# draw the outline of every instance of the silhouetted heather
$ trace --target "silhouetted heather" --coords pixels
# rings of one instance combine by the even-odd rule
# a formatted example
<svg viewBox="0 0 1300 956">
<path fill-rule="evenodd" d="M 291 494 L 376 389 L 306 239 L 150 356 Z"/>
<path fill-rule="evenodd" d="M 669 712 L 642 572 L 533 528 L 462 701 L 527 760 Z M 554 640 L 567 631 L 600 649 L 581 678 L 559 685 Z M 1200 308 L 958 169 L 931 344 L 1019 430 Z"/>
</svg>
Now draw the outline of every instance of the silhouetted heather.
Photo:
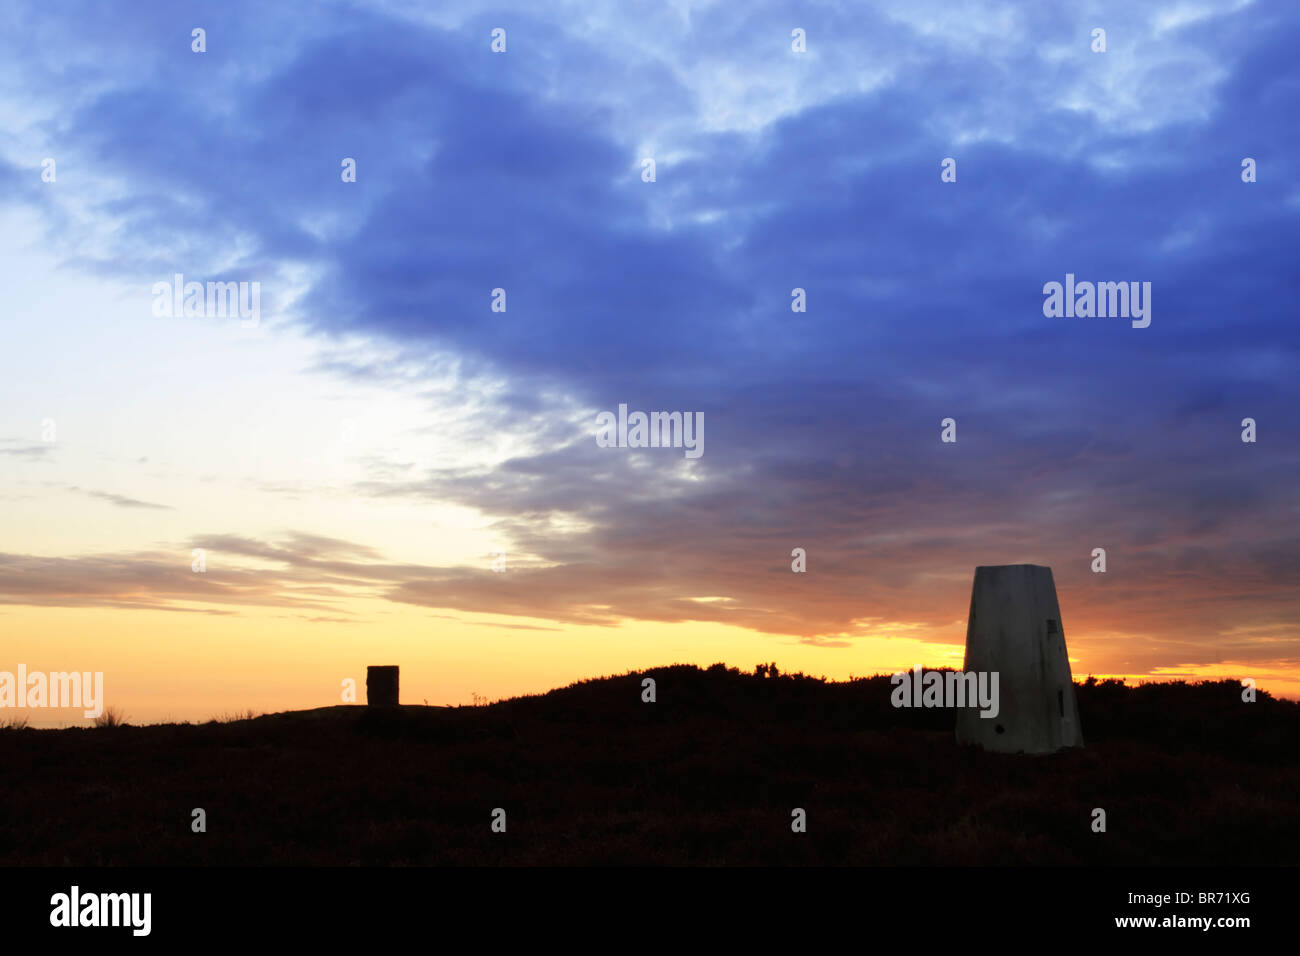
<svg viewBox="0 0 1300 956">
<path fill-rule="evenodd" d="M 833 683 L 799 674 L 763 678 L 722 667 L 672 666 L 582 682 L 547 693 L 478 707 L 406 707 L 388 712 L 345 706 L 207 724 L 48 731 L 0 729 L 0 781 L 7 811 L 0 818 L 0 864 L 720 864 L 1300 863 L 1300 705 L 1259 693 L 1256 703 L 1243 703 L 1237 681 L 1127 687 L 1114 681 L 1076 683 L 1087 748 L 1038 758 L 991 754 L 955 745 L 951 710 L 892 708 L 888 675 Z M 208 811 L 208 833 L 189 831 L 194 807 Z M 507 834 L 489 831 L 494 807 L 507 809 Z M 808 833 L 790 832 L 790 811 L 807 810 Z M 657 680 L 657 702 L 643 704 L 641 682 L 647 675 Z M 1091 832 L 1094 807 L 1107 810 L 1108 832 Z"/>
</svg>

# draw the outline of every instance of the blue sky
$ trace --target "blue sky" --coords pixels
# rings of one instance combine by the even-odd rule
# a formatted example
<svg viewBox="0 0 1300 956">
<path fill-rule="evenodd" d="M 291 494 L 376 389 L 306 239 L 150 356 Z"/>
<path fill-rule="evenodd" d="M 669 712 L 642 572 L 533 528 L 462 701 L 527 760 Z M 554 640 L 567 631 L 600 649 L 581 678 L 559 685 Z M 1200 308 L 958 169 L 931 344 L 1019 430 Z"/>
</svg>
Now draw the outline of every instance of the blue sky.
<svg viewBox="0 0 1300 956">
<path fill-rule="evenodd" d="M 1270 3 L 911 3 L 868 4 L 335 4 L 8 4 L 0 17 L 0 274 L 10 291 L 0 363 L 0 504 L 8 514 L 0 597 L 7 605 L 160 608 L 300 607 L 305 587 L 326 605 L 359 587 L 377 601 L 534 627 L 707 622 L 835 653 L 899 633 L 959 646 L 974 565 L 1031 562 L 1054 567 L 1076 671 L 1197 674 L 1245 667 L 1297 679 L 1297 291 L 1298 8 Z M 705 455 L 596 448 L 594 416 L 619 406 L 704 412 Z M 262 283 L 262 325 L 151 316 L 149 287 L 174 275 Z M 1152 322 L 1043 316 L 1043 286 L 1065 278 L 1152 282 Z M 213 543 L 245 560 L 273 555 L 254 587 L 180 576 L 163 588 L 160 553 Z M 484 553 L 498 545 L 516 558 L 509 584 L 489 571 Z M 791 548 L 808 549 L 809 574 L 790 574 Z M 347 584 L 303 563 L 329 555 Z M 38 438 L 46 416 L 61 424 L 54 448 Z M 412 539 L 411 521 L 428 520 L 443 532 Z M 1107 574 L 1089 571 L 1095 547 L 1107 548 Z M 943 418 L 957 420 L 957 443 L 939 442 Z M 340 182 L 342 158 L 357 160 L 357 182 Z M 206 29 L 207 53 L 191 52 L 192 28 Z M 1258 442 L 1240 441 L 1244 417 L 1257 420 Z M 957 182 L 940 182 L 943 158 L 957 160 Z M 1241 181 L 1242 158 L 1256 160 L 1258 182 Z M 806 289 L 807 312 L 790 311 L 793 288 Z M 495 287 L 507 290 L 507 312 L 489 310 Z M 43 158 L 57 160 L 57 182 L 41 181 Z M 489 49 L 495 27 L 507 30 L 505 54 Z M 807 53 L 791 51 L 792 29 L 806 30 Z"/>
</svg>

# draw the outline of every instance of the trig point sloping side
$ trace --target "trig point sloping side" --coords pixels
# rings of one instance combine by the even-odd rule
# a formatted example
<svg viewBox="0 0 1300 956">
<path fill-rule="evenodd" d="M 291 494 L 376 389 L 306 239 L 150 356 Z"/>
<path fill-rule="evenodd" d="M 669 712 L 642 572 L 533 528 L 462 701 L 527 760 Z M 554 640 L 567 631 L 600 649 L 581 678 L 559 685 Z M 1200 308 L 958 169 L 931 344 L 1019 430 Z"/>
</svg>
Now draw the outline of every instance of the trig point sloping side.
<svg viewBox="0 0 1300 956">
<path fill-rule="evenodd" d="M 977 566 L 973 584 L 965 652 L 964 671 L 998 672 L 999 713 L 993 718 L 981 717 L 978 708 L 959 709 L 955 734 L 959 743 L 976 744 L 990 751 L 1039 754 L 1084 745 L 1052 570 L 1047 566 L 1027 565 Z"/>
</svg>

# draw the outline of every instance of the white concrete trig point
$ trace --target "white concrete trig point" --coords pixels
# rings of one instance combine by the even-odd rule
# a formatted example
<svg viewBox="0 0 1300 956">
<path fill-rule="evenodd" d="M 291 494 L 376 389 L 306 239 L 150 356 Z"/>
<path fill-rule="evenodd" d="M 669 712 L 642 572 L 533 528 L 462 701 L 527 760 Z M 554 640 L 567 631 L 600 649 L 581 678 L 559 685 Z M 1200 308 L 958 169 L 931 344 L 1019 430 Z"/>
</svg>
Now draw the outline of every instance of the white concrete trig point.
<svg viewBox="0 0 1300 956">
<path fill-rule="evenodd" d="M 1084 745 L 1052 570 L 1047 566 L 1027 565 L 977 566 L 972 591 L 964 664 L 965 672 L 998 672 L 999 714 L 991 718 L 980 717 L 979 708 L 962 708 L 957 713 L 956 740 L 999 752 L 1041 754 Z"/>
</svg>

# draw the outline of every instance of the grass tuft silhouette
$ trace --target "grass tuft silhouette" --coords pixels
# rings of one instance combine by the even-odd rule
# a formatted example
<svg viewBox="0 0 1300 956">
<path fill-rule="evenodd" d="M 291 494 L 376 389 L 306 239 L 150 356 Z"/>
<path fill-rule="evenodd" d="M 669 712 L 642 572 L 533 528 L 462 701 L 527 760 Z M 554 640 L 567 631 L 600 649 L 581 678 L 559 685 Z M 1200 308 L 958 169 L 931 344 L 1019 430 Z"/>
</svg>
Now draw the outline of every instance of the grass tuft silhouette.
<svg viewBox="0 0 1300 956">
<path fill-rule="evenodd" d="M 97 728 L 115 728 L 126 726 L 126 715 L 118 707 L 108 706 L 99 716 L 94 719 L 94 726 Z"/>
</svg>

